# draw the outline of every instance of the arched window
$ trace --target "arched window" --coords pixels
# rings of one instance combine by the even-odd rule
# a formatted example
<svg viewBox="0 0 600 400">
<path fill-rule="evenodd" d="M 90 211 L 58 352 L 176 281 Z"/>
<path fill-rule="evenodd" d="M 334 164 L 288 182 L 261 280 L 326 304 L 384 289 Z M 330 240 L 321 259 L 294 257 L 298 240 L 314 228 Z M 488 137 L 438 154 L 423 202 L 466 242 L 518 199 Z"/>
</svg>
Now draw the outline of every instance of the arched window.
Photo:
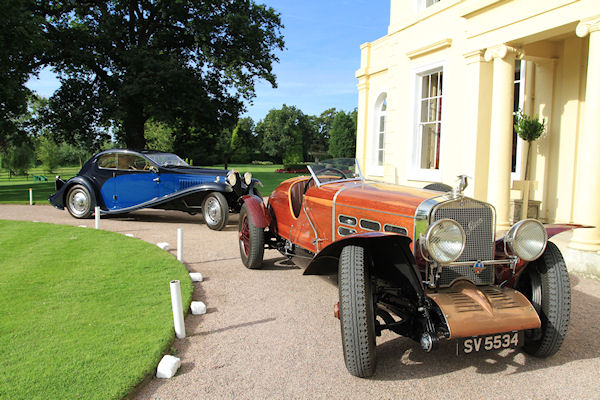
<svg viewBox="0 0 600 400">
<path fill-rule="evenodd" d="M 382 176 L 384 171 L 385 157 L 385 137 L 386 123 L 387 101 L 387 97 L 386 93 L 382 93 L 378 96 L 374 105 L 371 129 L 371 135 L 370 144 L 371 148 L 370 153 L 370 170 L 368 174 Z"/>
<path fill-rule="evenodd" d="M 382 167 L 384 164 L 384 148 L 385 134 L 386 118 L 387 100 L 388 99 L 384 98 L 378 110 L 377 120 L 376 141 L 376 165 Z"/>
</svg>

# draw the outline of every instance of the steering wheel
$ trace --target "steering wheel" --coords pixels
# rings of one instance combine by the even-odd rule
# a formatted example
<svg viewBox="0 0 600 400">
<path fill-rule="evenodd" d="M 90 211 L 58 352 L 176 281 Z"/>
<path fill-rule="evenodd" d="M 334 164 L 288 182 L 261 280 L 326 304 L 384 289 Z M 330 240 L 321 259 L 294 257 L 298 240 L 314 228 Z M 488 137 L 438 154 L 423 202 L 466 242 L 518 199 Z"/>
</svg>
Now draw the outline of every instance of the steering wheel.
<svg viewBox="0 0 600 400">
<path fill-rule="evenodd" d="M 321 173 L 324 171 L 332 171 L 340 174 L 341 175 L 341 179 L 347 179 L 347 177 L 345 174 L 345 173 L 338 169 L 333 167 L 327 167 L 323 169 L 318 172 Z M 312 176 L 311 176 L 309 180 L 307 181 L 304 189 L 304 193 L 306 193 L 306 192 L 311 185 L 310 185 L 313 180 L 314 180 Z"/>
</svg>

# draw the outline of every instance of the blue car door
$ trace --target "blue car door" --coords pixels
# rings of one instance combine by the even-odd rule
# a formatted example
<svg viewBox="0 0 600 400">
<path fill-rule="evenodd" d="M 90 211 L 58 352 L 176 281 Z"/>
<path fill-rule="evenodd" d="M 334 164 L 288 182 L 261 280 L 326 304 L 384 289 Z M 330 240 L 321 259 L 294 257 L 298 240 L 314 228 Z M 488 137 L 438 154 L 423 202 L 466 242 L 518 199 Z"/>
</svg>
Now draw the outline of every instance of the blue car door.
<svg viewBox="0 0 600 400">
<path fill-rule="evenodd" d="M 116 204 L 118 209 L 126 208 L 139 205 L 158 197 L 160 189 L 160 182 L 159 175 L 150 169 L 150 163 L 144 158 L 135 154 L 127 154 L 119 153 L 117 159 L 117 168 L 115 180 L 116 192 Z"/>
</svg>

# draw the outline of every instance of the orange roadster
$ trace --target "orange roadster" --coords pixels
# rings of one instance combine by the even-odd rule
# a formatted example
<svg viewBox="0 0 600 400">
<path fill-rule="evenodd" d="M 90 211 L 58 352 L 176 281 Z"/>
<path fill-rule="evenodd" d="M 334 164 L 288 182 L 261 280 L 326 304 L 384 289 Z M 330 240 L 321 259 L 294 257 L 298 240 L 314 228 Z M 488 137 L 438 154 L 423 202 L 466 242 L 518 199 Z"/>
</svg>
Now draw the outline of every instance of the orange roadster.
<svg viewBox="0 0 600 400">
<path fill-rule="evenodd" d="M 245 195 L 239 223 L 239 244 L 242 261 L 249 268 L 261 268 L 265 248 L 275 248 L 305 270 L 304 274 L 338 274 L 339 301 L 335 306 L 335 315 L 340 319 L 344 358 L 348 371 L 354 376 L 365 377 L 374 374 L 376 363 L 376 336 L 386 329 L 417 341 L 427 353 L 435 348 L 440 340 L 455 340 L 458 354 L 470 354 L 523 346 L 527 353 L 541 357 L 550 356 L 559 350 L 567 330 L 570 311 L 570 290 L 568 273 L 560 251 L 547 237 L 574 226 L 544 226 L 539 221 L 530 219 L 518 222 L 501 238 L 496 238 L 495 211 L 492 205 L 463 195 L 466 177 L 456 190 L 442 184 L 434 184 L 425 190 L 363 180 L 357 161 L 352 159 L 337 159 L 309 165 L 310 176 L 288 179 L 273 191 L 266 204 L 257 196 Z"/>
</svg>

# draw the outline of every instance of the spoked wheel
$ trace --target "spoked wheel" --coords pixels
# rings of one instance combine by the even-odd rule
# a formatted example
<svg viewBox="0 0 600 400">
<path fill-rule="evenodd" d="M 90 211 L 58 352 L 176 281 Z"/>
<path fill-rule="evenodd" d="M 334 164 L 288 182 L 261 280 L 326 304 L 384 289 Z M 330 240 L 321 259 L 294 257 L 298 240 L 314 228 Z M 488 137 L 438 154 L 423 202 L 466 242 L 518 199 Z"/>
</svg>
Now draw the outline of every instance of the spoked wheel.
<svg viewBox="0 0 600 400">
<path fill-rule="evenodd" d="M 207 195 L 203 202 L 202 210 L 205 221 L 208 227 L 213 230 L 222 230 L 227 223 L 229 208 L 227 201 L 221 192 L 212 192 Z"/>
<path fill-rule="evenodd" d="M 244 204 L 241 209 L 239 220 L 239 245 L 241 258 L 245 266 L 250 269 L 257 269 L 261 267 L 264 254 L 264 230 L 255 226 L 249 218 L 246 205 Z"/>
<path fill-rule="evenodd" d="M 339 294 L 341 331 L 344 357 L 346 366 L 350 374 L 359 377 L 368 377 L 374 374 L 376 363 L 376 344 L 375 315 L 374 311 L 368 259 L 363 247 L 348 245 L 341 252 L 339 263 Z"/>
<path fill-rule="evenodd" d="M 67 209 L 72 216 L 79 219 L 89 218 L 92 214 L 94 206 L 90 193 L 86 187 L 82 185 L 75 185 L 67 191 L 66 204 Z"/>
<path fill-rule="evenodd" d="M 516 288 L 528 298 L 540 316 L 541 328 L 525 331 L 525 352 L 538 357 L 547 357 L 556 353 L 560 348 L 567 332 L 570 315 L 571 294 L 569 278 L 567 268 L 560 251 L 553 242 L 548 242 L 545 252 L 539 259 L 530 264 L 520 277 Z"/>
</svg>

